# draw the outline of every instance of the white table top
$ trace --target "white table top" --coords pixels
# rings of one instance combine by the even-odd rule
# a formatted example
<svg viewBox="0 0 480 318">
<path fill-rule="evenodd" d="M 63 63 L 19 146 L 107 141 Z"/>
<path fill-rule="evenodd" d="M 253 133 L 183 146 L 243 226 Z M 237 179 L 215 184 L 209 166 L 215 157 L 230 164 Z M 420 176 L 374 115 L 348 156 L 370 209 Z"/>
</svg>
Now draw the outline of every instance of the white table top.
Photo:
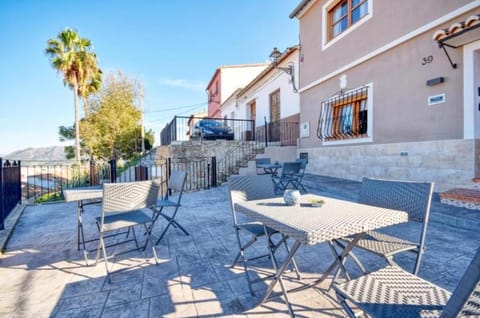
<svg viewBox="0 0 480 318">
<path fill-rule="evenodd" d="M 282 198 L 276 198 L 247 201 L 235 204 L 236 210 L 264 224 L 281 232 L 286 235 L 307 245 L 314 245 L 326 241 L 359 233 L 409 221 L 406 212 L 366 205 L 347 201 L 307 194 L 301 196 L 300 206 L 286 206 Z M 312 207 L 307 201 L 311 199 L 321 199 L 326 202 L 320 207 Z"/>
<path fill-rule="evenodd" d="M 101 199 L 103 196 L 103 190 L 102 186 L 92 186 L 90 187 L 83 187 L 68 189 L 64 189 L 63 192 L 64 197 L 66 202 L 86 200 L 95 199 Z"/>
</svg>

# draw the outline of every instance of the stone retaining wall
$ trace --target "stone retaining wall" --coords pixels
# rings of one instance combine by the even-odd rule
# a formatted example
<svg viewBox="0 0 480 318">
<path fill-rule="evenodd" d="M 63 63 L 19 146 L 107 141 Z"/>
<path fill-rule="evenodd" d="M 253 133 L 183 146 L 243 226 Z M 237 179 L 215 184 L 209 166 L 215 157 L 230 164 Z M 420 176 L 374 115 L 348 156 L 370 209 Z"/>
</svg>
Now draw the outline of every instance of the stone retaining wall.
<svg viewBox="0 0 480 318">
<path fill-rule="evenodd" d="M 471 185 L 472 179 L 475 175 L 480 156 L 480 151 L 478 147 L 478 140 L 444 140 L 439 141 L 400 143 L 345 146 L 335 146 L 315 148 L 303 148 L 297 151 L 302 152 L 309 152 L 309 158 L 308 173 L 323 175 L 359 181 L 364 177 L 369 177 L 426 181 L 435 181 L 435 192 L 439 192 L 465 185 Z"/>
</svg>

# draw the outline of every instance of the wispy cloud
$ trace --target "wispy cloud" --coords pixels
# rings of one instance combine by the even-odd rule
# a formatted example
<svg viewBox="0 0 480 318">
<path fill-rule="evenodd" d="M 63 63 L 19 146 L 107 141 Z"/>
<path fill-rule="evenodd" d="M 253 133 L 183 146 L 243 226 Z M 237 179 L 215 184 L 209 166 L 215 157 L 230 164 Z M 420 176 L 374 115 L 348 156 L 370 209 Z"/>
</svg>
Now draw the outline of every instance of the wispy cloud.
<svg viewBox="0 0 480 318">
<path fill-rule="evenodd" d="M 195 91 L 204 91 L 206 88 L 207 84 L 201 81 L 190 80 L 182 79 L 161 79 L 160 82 L 161 85 L 169 86 L 173 87 L 177 87 Z"/>
</svg>

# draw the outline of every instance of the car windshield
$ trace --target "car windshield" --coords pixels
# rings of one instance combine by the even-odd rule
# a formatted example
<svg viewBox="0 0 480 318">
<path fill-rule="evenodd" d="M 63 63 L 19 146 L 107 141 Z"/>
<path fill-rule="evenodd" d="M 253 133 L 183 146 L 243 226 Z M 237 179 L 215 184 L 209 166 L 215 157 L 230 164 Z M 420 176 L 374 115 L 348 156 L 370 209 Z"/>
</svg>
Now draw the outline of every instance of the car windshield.
<svg viewBox="0 0 480 318">
<path fill-rule="evenodd" d="M 220 122 L 208 120 L 202 120 L 201 122 L 200 120 L 199 126 L 204 127 L 223 127 L 224 125 Z"/>
</svg>

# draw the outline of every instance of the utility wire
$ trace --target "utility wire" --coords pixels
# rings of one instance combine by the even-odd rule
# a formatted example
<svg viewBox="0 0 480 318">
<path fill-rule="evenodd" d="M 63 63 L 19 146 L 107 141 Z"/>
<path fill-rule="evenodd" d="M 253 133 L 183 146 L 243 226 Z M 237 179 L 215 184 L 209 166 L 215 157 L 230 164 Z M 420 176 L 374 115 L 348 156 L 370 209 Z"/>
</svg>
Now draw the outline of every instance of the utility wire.
<svg viewBox="0 0 480 318">
<path fill-rule="evenodd" d="M 146 113 L 150 113 L 163 112 L 167 111 L 176 110 L 180 109 L 189 108 L 206 105 L 207 103 L 208 102 L 203 102 L 201 103 L 195 104 L 183 106 L 176 107 L 159 110 L 151 111 L 146 111 Z"/>
</svg>

